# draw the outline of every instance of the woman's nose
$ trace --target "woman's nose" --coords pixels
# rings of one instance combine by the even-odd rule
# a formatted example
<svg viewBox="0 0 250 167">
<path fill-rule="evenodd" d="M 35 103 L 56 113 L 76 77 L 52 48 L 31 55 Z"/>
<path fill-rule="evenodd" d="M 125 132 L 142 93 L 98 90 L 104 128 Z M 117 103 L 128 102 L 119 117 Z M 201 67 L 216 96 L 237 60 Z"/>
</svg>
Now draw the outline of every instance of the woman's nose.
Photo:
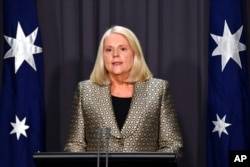
<svg viewBox="0 0 250 167">
<path fill-rule="evenodd" d="M 115 50 L 114 48 L 113 57 L 115 57 L 119 56 L 119 52 L 116 48 Z"/>
</svg>

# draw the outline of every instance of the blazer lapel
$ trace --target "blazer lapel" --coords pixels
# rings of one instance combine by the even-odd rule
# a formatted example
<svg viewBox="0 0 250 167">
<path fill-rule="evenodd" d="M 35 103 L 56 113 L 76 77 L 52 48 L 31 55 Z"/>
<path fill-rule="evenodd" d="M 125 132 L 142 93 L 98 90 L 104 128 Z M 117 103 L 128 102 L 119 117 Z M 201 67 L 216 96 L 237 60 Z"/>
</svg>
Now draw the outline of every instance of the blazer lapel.
<svg viewBox="0 0 250 167">
<path fill-rule="evenodd" d="M 111 135 L 116 137 L 117 138 L 122 138 L 121 132 L 120 131 L 115 117 L 113 108 L 111 98 L 110 91 L 110 87 L 108 86 L 101 86 L 99 91 L 100 93 L 98 96 L 98 105 L 97 103 L 100 112 L 102 116 L 102 120 L 104 125 L 105 126 L 101 128 L 107 128 L 107 127 L 111 128 Z"/>
<path fill-rule="evenodd" d="M 126 138 L 127 137 L 133 134 L 136 129 L 136 125 L 137 127 L 139 123 L 141 118 L 142 118 L 146 107 L 146 102 L 148 97 L 147 94 L 147 82 L 137 82 L 136 84 L 135 82 L 134 94 L 131 103 L 129 112 L 126 120 L 122 129 L 121 130 L 122 136 L 123 134 Z"/>
</svg>

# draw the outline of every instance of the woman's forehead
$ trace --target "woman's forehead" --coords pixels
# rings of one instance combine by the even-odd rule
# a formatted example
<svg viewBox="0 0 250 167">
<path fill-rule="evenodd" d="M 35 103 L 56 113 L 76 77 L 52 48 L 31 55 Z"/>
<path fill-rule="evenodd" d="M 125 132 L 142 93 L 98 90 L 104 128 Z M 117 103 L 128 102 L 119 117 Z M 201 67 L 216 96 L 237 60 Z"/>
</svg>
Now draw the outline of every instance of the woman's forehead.
<svg viewBox="0 0 250 167">
<path fill-rule="evenodd" d="M 107 35 L 104 39 L 104 45 L 119 45 L 117 44 L 122 45 L 129 45 L 129 43 L 127 39 L 124 35 L 117 33 L 111 33 Z"/>
</svg>

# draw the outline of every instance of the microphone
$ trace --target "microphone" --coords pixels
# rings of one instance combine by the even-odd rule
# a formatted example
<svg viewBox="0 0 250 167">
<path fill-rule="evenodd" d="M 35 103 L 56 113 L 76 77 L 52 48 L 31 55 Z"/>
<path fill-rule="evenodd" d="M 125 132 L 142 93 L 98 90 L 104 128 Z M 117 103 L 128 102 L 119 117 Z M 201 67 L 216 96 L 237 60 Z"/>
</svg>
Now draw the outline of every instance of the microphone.
<svg viewBox="0 0 250 167">
<path fill-rule="evenodd" d="M 97 133 L 98 144 L 97 153 L 97 167 L 101 166 L 100 165 L 100 143 L 102 132 L 102 128 L 98 128 Z"/>
<path fill-rule="evenodd" d="M 108 167 L 108 160 L 109 146 L 110 132 L 112 130 L 110 128 L 106 128 L 106 163 L 105 167 Z"/>
</svg>

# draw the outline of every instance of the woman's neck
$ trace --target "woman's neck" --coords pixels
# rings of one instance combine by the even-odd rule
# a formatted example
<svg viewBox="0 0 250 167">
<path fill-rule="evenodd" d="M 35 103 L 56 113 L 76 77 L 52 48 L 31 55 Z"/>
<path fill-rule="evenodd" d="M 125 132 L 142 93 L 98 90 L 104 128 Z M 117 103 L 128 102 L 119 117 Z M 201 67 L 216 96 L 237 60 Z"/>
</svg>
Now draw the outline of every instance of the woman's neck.
<svg viewBox="0 0 250 167">
<path fill-rule="evenodd" d="M 112 82 L 111 85 L 110 92 L 111 90 L 111 95 L 118 97 L 131 97 L 133 96 L 134 88 L 134 84 L 130 83 L 122 82 Z"/>
</svg>

